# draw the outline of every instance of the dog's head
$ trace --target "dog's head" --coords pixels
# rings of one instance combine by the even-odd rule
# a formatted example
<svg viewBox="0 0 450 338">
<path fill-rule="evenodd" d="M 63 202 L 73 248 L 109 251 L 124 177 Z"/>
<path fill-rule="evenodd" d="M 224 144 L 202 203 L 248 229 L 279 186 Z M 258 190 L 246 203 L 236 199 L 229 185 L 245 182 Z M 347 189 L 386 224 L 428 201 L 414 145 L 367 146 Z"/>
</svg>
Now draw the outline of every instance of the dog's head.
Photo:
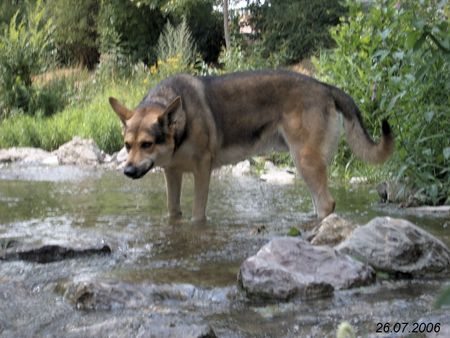
<svg viewBox="0 0 450 338">
<path fill-rule="evenodd" d="M 125 107 L 117 100 L 111 97 L 109 101 L 113 109 L 118 115 L 123 125 L 124 142 L 128 153 L 128 157 L 124 170 L 124 174 L 134 179 L 140 178 L 146 174 L 149 170 L 156 166 L 164 167 L 170 163 L 175 150 L 177 140 L 184 132 L 186 120 L 179 95 L 165 108 L 155 104 L 134 110 L 130 110 Z"/>
</svg>

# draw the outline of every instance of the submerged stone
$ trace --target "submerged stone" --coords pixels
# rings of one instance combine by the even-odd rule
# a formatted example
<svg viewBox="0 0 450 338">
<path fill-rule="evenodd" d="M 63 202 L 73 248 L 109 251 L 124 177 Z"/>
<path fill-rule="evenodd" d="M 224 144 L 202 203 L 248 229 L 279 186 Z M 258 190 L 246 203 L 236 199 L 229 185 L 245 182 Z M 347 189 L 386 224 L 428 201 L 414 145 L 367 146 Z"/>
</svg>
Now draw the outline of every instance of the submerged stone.
<svg viewBox="0 0 450 338">
<path fill-rule="evenodd" d="M 324 246 L 314 246 L 300 238 L 283 237 L 274 239 L 260 249 L 256 255 L 249 258 L 241 265 L 238 277 L 240 285 L 249 298 L 261 298 L 283 300 L 287 300 L 292 297 L 311 298 L 331 296 L 334 289 L 343 289 L 370 284 L 374 279 L 375 274 L 372 268 L 332 249 Z"/>
<path fill-rule="evenodd" d="M 103 336 L 105 332 L 120 332 L 119 336 L 148 337 L 190 337 L 195 338 L 217 337 L 211 326 L 197 317 L 193 308 L 211 307 L 218 302 L 222 307 L 232 289 L 220 289 L 204 290 L 190 284 L 135 284 L 88 279 L 88 280 L 62 282 L 56 287 L 55 291 L 64 295 L 65 299 L 71 303 L 77 310 L 86 311 L 97 311 L 102 314 L 106 311 L 125 313 L 135 313 L 131 318 L 124 317 L 119 320 L 114 320 L 81 327 L 84 333 L 89 332 L 89 336 Z M 150 316 L 139 317 L 141 313 L 151 313 Z M 185 319 L 187 313 L 189 318 Z"/>
<path fill-rule="evenodd" d="M 421 275 L 432 273 L 443 273 L 448 272 L 450 264 L 450 253 L 445 244 L 427 232 L 406 220 L 387 217 L 377 217 L 365 225 L 357 228 L 353 232 L 348 238 L 336 247 L 340 252 L 348 254 L 366 262 L 376 269 L 388 272 Z"/>
<path fill-rule="evenodd" d="M 1 243 L 4 243 L 0 247 L 0 260 L 10 261 L 19 260 L 40 263 L 50 263 L 52 262 L 101 254 L 111 254 L 111 248 L 107 245 L 103 243 L 80 245 L 72 245 L 69 243 L 45 243 L 21 242 L 20 240 L 3 238 Z"/>
<path fill-rule="evenodd" d="M 212 327 L 208 324 L 194 317 L 188 317 L 185 315 L 181 318 L 172 317 L 168 315 L 156 315 L 150 308 L 149 313 L 135 314 L 134 316 L 126 314 L 110 318 L 101 318 L 86 324 L 86 323 L 77 327 L 70 327 L 65 336 L 68 337 L 139 337 L 137 338 L 152 337 L 183 338 L 213 338 L 217 337 Z"/>
</svg>

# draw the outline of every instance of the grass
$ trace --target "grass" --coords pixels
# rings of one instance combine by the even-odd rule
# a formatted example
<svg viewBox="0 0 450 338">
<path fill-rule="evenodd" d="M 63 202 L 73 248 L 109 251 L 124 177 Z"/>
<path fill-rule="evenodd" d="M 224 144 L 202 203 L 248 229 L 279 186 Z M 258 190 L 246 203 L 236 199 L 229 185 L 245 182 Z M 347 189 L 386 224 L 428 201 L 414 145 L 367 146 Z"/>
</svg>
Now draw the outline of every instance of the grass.
<svg viewBox="0 0 450 338">
<path fill-rule="evenodd" d="M 122 146 L 121 124 L 108 102 L 109 96 L 114 96 L 129 107 L 134 107 L 142 98 L 152 84 L 147 77 L 138 76 L 136 80 L 112 80 L 108 83 L 96 84 L 94 77 L 84 77 L 86 81 L 91 81 L 89 85 L 83 86 L 84 88 L 64 110 L 49 117 L 45 117 L 37 115 L 33 116 L 21 114 L 16 114 L 0 121 L 0 148 L 4 148 L 16 146 L 29 146 L 42 148 L 50 151 L 56 149 L 62 144 L 69 141 L 75 136 L 79 136 L 83 138 L 92 138 L 99 146 L 103 150 L 109 153 L 119 150 Z"/>
</svg>

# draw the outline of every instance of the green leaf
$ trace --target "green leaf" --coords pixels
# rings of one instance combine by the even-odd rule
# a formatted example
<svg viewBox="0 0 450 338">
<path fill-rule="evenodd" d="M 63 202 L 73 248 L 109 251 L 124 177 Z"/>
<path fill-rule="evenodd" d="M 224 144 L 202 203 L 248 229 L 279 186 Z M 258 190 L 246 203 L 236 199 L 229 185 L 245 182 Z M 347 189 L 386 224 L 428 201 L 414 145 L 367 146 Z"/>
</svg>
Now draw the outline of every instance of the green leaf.
<svg viewBox="0 0 450 338">
<path fill-rule="evenodd" d="M 427 34 L 425 33 L 424 32 L 421 36 L 416 42 L 413 47 L 413 50 L 416 51 L 421 48 L 421 47 L 425 41 L 426 39 Z"/>
<path fill-rule="evenodd" d="M 416 31 L 412 31 L 408 33 L 405 42 L 405 46 L 408 48 L 413 48 L 415 44 L 420 37 L 421 36 L 421 32 Z"/>
</svg>

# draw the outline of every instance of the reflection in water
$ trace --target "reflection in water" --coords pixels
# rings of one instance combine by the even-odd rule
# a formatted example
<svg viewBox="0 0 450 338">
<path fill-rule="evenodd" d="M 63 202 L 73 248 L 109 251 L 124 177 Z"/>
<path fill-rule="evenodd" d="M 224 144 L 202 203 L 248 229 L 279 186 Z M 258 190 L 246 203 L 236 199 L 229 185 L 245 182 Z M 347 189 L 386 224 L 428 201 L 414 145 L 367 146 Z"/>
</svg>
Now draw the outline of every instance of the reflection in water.
<svg viewBox="0 0 450 338">
<path fill-rule="evenodd" d="M 237 271 L 242 261 L 255 252 L 274 235 L 286 235 L 291 225 L 299 226 L 311 220 L 312 205 L 307 189 L 300 180 L 290 185 L 269 184 L 254 177 L 241 177 L 213 176 L 207 212 L 209 219 L 207 226 L 190 223 L 193 189 L 192 177 L 187 175 L 183 185 L 182 208 L 184 220 L 177 224 L 170 224 L 166 217 L 164 177 L 160 172 L 150 174 L 140 180 L 135 181 L 128 179 L 118 172 L 61 167 L 51 169 L 2 167 L 0 177 L 0 245 L 11 239 L 64 240 L 75 243 L 101 239 L 113 247 L 113 256 L 86 258 L 46 264 L 15 262 L 0 262 L 0 332 L 21 332 L 27 335 L 45 331 L 46 323 L 60 320 L 59 331 L 64 332 L 65 328 L 83 325 L 83 316 L 104 321 L 99 314 L 81 314 L 54 292 L 62 284 L 72 280 L 96 279 L 142 286 L 153 284 L 191 284 L 206 290 L 227 287 L 235 289 Z M 432 314 L 428 309 L 443 280 L 382 282 L 372 287 L 336 293 L 331 299 L 297 303 L 271 304 L 250 304 L 235 295 L 214 311 L 197 309 L 200 317 L 213 324 L 216 330 L 224 336 L 260 335 L 279 336 L 330 335 L 340 321 L 354 319 L 353 323 L 366 334 L 374 334 L 374 322 L 382 320 L 417 320 Z M 333 187 L 332 192 L 337 202 L 337 213 L 362 225 L 379 214 L 407 218 L 439 237 L 448 245 L 450 241 L 448 227 L 450 219 L 407 216 L 395 209 L 380 206 L 374 189 L 364 187 Z M 16 318 L 26 315 L 34 318 L 33 324 L 22 322 Z M 122 316 L 113 312 L 102 316 Z M 254 228 L 264 228 L 262 232 L 254 232 Z"/>
</svg>

